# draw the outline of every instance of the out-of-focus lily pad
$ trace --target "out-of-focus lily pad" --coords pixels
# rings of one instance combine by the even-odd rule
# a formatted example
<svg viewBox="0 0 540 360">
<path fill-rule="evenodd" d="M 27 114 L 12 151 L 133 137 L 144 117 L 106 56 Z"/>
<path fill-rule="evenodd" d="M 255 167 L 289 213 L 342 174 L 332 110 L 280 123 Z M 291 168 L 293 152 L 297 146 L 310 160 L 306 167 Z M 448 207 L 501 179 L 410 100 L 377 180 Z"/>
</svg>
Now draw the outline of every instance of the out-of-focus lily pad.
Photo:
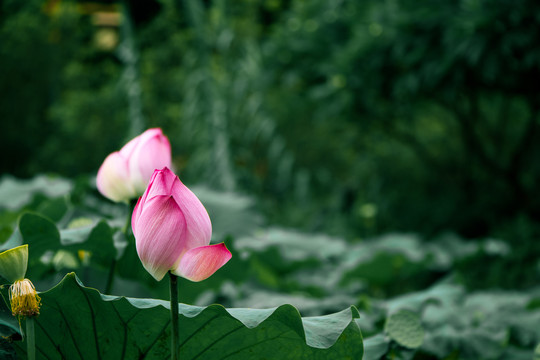
<svg viewBox="0 0 540 360">
<path fill-rule="evenodd" d="M 401 310 L 391 315 L 387 319 L 385 326 L 385 331 L 389 336 L 392 339 L 402 346 L 413 349 L 420 347 L 422 345 L 424 337 L 424 330 L 421 323 L 420 317 L 414 312 L 407 310 Z"/>
</svg>

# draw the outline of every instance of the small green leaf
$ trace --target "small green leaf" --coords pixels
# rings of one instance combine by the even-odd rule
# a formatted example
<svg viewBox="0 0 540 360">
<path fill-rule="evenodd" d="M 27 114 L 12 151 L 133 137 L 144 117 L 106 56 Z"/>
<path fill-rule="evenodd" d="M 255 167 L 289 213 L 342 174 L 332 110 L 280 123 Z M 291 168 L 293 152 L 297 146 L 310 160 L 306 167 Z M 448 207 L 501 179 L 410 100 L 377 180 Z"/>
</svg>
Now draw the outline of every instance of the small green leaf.
<svg viewBox="0 0 540 360">
<path fill-rule="evenodd" d="M 534 354 L 534 359 L 532 360 L 540 360 L 540 343 L 536 346 Z"/>
<path fill-rule="evenodd" d="M 52 263 L 57 271 L 64 269 L 76 269 L 79 267 L 79 263 L 76 257 L 71 253 L 67 251 L 61 249 L 56 253 L 52 259 Z"/>
<path fill-rule="evenodd" d="M 67 229 L 72 229 L 83 228 L 89 226 L 91 226 L 93 224 L 93 220 L 89 218 L 83 217 L 81 217 L 71 220 L 67 226 Z"/>
<path fill-rule="evenodd" d="M 105 221 L 101 221 L 94 225 L 82 227 L 66 229 L 59 231 L 54 223 L 48 219 L 37 214 L 29 213 L 25 213 L 21 218 L 19 226 L 23 242 L 28 244 L 31 250 L 31 254 L 29 272 L 36 272 L 36 267 L 41 265 L 39 259 L 47 252 L 56 252 L 61 249 L 70 252 L 77 259 L 79 250 L 84 250 L 91 254 L 91 261 L 95 262 L 102 266 L 108 267 L 115 258 L 117 253 L 114 243 L 112 230 Z"/>
<path fill-rule="evenodd" d="M 9 281 L 9 282 L 14 283 L 15 281 L 24 279 L 26 273 L 28 262 L 28 245 L 22 245 L 0 253 L 0 275 Z"/>
<path fill-rule="evenodd" d="M 37 208 L 37 212 L 47 217 L 53 221 L 56 222 L 60 221 L 67 211 L 68 210 L 65 198 L 60 196 L 59 198 L 55 198 L 45 201 Z"/>
<path fill-rule="evenodd" d="M 30 246 L 32 253 L 32 258 L 36 258 L 39 259 L 47 250 L 57 249 L 60 245 L 60 234 L 55 224 L 45 217 L 32 213 L 26 213 L 20 218 L 19 227 L 24 243 L 26 243 Z"/>
<path fill-rule="evenodd" d="M 92 261 L 94 261 L 104 266 L 109 266 L 116 257 L 117 251 L 114 245 L 113 233 L 108 224 L 104 221 L 100 221 L 96 226 L 89 226 L 64 230 L 60 231 L 62 242 L 66 249 L 70 249 L 75 254 L 77 254 L 78 250 L 84 250 L 90 253 Z"/>
<path fill-rule="evenodd" d="M 424 332 L 419 316 L 414 312 L 407 310 L 400 310 L 389 317 L 386 322 L 385 327 L 385 331 L 390 337 L 392 339 L 402 346 L 413 349 L 421 346 L 423 342 Z"/>
</svg>

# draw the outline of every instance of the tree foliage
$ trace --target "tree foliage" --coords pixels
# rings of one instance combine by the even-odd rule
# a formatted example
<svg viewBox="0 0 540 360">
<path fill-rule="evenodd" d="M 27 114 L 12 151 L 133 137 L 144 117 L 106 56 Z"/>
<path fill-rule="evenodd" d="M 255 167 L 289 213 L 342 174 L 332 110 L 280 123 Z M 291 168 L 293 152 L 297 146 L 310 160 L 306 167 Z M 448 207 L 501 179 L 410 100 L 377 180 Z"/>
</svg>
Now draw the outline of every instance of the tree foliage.
<svg viewBox="0 0 540 360">
<path fill-rule="evenodd" d="M 431 234 L 450 229 L 471 237 L 502 231 L 521 218 L 536 220 L 540 217 L 539 184 L 538 99 L 540 8 L 534 1 L 465 0 L 451 3 L 432 0 L 420 4 L 407 0 L 347 2 L 327 1 L 281 1 L 228 3 L 224 1 L 97 3 L 94 8 L 80 2 L 19 2 L 2 1 L 2 68 L 12 69 L 2 81 L 2 144 L 5 152 L 18 155 L 5 157 L 3 171 L 26 177 L 40 170 L 70 175 L 94 171 L 106 154 L 118 148 L 139 126 L 161 126 L 173 140 L 176 165 L 186 180 L 206 183 L 225 190 L 241 189 L 258 197 L 260 205 L 272 221 L 358 238 L 388 230 L 413 230 Z M 98 18 L 99 11 L 117 15 L 122 21 L 104 25 Z"/>
</svg>

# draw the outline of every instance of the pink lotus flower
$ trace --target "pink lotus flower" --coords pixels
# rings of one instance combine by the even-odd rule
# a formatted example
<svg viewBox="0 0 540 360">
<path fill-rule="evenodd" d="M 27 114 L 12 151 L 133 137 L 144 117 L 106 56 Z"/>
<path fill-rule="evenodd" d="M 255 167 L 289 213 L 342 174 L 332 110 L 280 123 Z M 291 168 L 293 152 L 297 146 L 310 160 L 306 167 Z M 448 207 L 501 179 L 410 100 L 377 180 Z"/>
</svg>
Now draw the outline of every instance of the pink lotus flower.
<svg viewBox="0 0 540 360">
<path fill-rule="evenodd" d="M 148 130 L 131 140 L 119 151 L 111 153 L 104 161 L 99 170 L 97 176 L 97 189 L 106 197 L 117 202 L 124 201 L 128 201 L 139 196 L 144 192 L 155 169 L 159 169 L 171 166 L 171 150 L 169 141 L 159 128 L 154 128 Z"/>
<path fill-rule="evenodd" d="M 199 200 L 179 179 L 172 171 L 165 167 L 161 170 L 155 171 L 145 192 L 138 202 L 132 214 L 132 228 L 136 241 L 136 246 L 139 257 L 144 267 L 159 282 L 169 270 L 174 274 L 197 282 L 207 278 L 229 261 L 232 255 L 223 243 L 209 246 L 212 230 L 210 219 L 206 210 Z"/>
</svg>

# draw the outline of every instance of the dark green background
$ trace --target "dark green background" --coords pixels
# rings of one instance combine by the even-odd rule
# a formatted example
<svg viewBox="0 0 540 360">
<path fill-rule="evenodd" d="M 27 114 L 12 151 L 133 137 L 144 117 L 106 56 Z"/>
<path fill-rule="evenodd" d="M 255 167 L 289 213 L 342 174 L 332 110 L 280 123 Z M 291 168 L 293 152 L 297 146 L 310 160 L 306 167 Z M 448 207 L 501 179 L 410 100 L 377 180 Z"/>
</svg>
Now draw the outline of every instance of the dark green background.
<svg viewBox="0 0 540 360">
<path fill-rule="evenodd" d="M 66 273 L 75 270 L 85 285 L 113 295 L 167 299 L 167 282 L 156 282 L 142 268 L 131 237 L 121 232 L 130 211 L 126 204 L 113 204 L 97 192 L 93 179 L 105 157 L 148 127 L 161 127 L 171 141 L 175 171 L 202 201 L 212 218 L 214 242 L 225 241 L 234 258 L 206 282 L 180 281 L 180 302 L 204 305 L 215 302 L 227 307 L 268 308 L 285 304 L 295 305 L 303 316 L 335 313 L 354 304 L 359 310 L 366 359 L 531 359 L 540 339 L 540 5 L 539 1 L 507 0 L 416 1 L 408 0 L 286 0 L 128 1 L 110 2 L 0 0 L 0 242 L 5 249 L 22 242 L 30 244 L 29 276 L 40 292 L 54 287 Z M 418 349 L 405 349 L 409 339 L 394 331 L 402 309 L 413 312 L 403 328 L 415 327 L 415 340 L 424 335 Z M 107 274 L 117 274 L 111 290 L 106 290 Z"/>
<path fill-rule="evenodd" d="M 540 3 L 531 0 L 397 1 L 272 0 L 262 1 L 161 1 L 127 2 L 27 1 L 1 0 L 0 5 L 0 120 L 1 173 L 25 178 L 44 172 L 70 177 L 94 175 L 105 156 L 148 127 L 161 127 L 171 140 L 176 171 L 187 184 L 206 184 L 217 190 L 236 191 L 257 198 L 257 205 L 270 223 L 343 236 L 352 241 L 390 231 L 412 231 L 428 237 L 451 230 L 467 238 L 495 236 L 527 249 L 539 242 L 540 194 Z M 103 11 L 121 19 L 105 25 L 97 15 Z M 100 41 L 111 35 L 114 42 L 107 46 Z"/>
</svg>

